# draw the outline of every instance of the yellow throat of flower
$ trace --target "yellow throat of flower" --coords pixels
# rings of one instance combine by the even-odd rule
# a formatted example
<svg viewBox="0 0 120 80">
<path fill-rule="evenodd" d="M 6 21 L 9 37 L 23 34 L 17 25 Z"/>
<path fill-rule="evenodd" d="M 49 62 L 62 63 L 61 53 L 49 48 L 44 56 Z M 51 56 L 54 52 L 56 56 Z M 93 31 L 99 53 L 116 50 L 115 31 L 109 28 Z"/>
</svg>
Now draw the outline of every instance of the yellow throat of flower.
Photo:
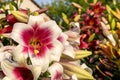
<svg viewBox="0 0 120 80">
<path fill-rule="evenodd" d="M 30 44 L 33 48 L 35 50 L 33 50 L 36 56 L 38 54 L 41 47 L 41 42 L 38 40 L 33 40 L 33 38 L 30 42 Z"/>
</svg>

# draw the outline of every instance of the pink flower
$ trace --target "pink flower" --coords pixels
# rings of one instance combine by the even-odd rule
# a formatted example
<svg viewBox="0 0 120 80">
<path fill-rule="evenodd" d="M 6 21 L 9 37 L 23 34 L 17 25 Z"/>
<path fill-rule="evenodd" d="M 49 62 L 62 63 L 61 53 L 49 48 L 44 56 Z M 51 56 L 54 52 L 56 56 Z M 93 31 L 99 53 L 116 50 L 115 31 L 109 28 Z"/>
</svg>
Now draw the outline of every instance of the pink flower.
<svg viewBox="0 0 120 80">
<path fill-rule="evenodd" d="M 84 28 L 86 29 L 84 31 L 89 30 L 91 29 L 92 31 L 90 32 L 94 32 L 98 33 L 99 32 L 99 28 L 100 22 L 101 21 L 99 17 L 91 16 L 90 16 L 87 14 L 83 14 L 82 16 L 84 21 L 82 23 L 83 26 L 81 26 L 81 29 Z M 84 24 L 83 25 L 83 23 L 84 23 Z M 88 27 L 89 26 L 91 27 Z M 86 27 L 87 27 L 88 28 L 86 28 Z"/>
<path fill-rule="evenodd" d="M 86 34 L 82 34 L 84 35 L 81 35 L 80 39 L 80 43 L 79 48 L 81 49 L 88 48 L 88 44 L 85 40 L 85 39 L 87 35 Z"/>
<path fill-rule="evenodd" d="M 92 12 L 97 15 L 101 15 L 102 13 L 105 9 L 105 7 L 101 5 L 103 4 L 100 2 L 95 3 L 97 4 L 93 4 L 93 3 L 89 5 L 92 7 L 92 10 L 89 11 L 91 14 Z"/>
<path fill-rule="evenodd" d="M 41 72 L 41 68 L 40 68 L 36 66 L 26 65 L 22 65 L 17 63 L 13 61 L 14 62 L 7 61 L 9 60 L 5 60 L 1 62 L 1 67 L 5 75 L 7 75 L 2 79 L 5 80 L 37 80 L 37 79 L 39 76 Z"/>
<path fill-rule="evenodd" d="M 59 63 L 55 63 L 51 65 L 48 69 L 48 71 L 49 71 L 51 75 L 49 76 L 51 76 L 51 80 L 64 80 L 62 79 L 63 75 L 63 69 L 62 65 L 59 64 Z"/>
<path fill-rule="evenodd" d="M 13 29 L 12 33 L 11 34 L 11 38 L 17 42 L 23 47 L 22 49 L 22 53 L 20 54 L 24 53 L 24 55 L 28 55 L 29 56 L 32 63 L 32 65 L 37 65 L 41 66 L 42 70 L 42 72 L 45 72 L 46 71 L 48 67 L 50 62 L 53 61 L 59 61 L 61 55 L 63 50 L 63 46 L 61 42 L 58 39 L 57 41 L 58 36 L 62 33 L 61 29 L 59 28 L 55 21 L 50 20 L 45 22 L 43 16 L 41 15 L 37 16 L 30 16 L 28 23 L 29 24 L 21 23 L 15 23 Z"/>
</svg>

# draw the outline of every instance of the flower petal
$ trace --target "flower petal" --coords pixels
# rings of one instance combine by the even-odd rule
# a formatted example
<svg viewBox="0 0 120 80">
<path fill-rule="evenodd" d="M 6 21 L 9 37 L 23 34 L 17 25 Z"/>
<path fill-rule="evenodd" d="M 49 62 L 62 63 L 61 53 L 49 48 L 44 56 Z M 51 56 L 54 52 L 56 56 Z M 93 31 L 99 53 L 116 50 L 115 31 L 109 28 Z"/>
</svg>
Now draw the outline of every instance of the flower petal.
<svg viewBox="0 0 120 80">
<path fill-rule="evenodd" d="M 74 52 L 73 48 L 70 44 L 69 46 L 69 42 L 67 40 L 68 36 L 64 33 L 61 33 L 59 37 L 58 38 L 59 41 L 64 45 L 64 49 L 63 54 L 67 55 L 73 58 L 74 58 L 75 55 Z"/>
<path fill-rule="evenodd" d="M 64 48 L 63 54 L 64 54 L 68 56 L 74 58 L 75 57 L 75 53 L 73 47 L 70 45 L 65 45 L 65 50 Z"/>
<path fill-rule="evenodd" d="M 67 45 L 69 44 L 67 40 L 68 38 L 68 37 L 65 33 L 61 33 L 57 39 L 62 43 L 62 44 Z"/>
<path fill-rule="evenodd" d="M 13 51 L 12 56 L 13 54 L 13 59 L 19 63 L 20 64 L 25 64 L 26 62 L 26 60 L 28 56 L 29 55 L 25 53 L 27 52 L 22 51 L 24 50 L 24 47 L 20 45 L 18 45 Z"/>
<path fill-rule="evenodd" d="M 50 74 L 51 80 L 62 80 L 63 68 L 59 63 L 53 63 L 55 64 L 51 64 L 53 65 L 49 67 L 48 70 L 49 71 L 51 75 Z"/>
<path fill-rule="evenodd" d="M 72 76 L 72 80 L 78 80 L 76 75 L 74 73 Z"/>
<path fill-rule="evenodd" d="M 39 66 L 37 65 L 41 66 L 42 70 L 42 72 L 45 72 L 46 71 L 48 67 L 50 62 L 50 57 L 49 59 L 50 53 L 50 52 L 47 47 L 43 47 L 45 48 L 45 52 L 44 50 L 43 53 L 42 53 L 42 50 L 41 53 L 44 54 L 44 56 L 40 57 L 42 56 L 32 55 L 35 54 L 31 51 L 29 51 L 29 55 L 33 66 L 37 66 L 35 65 Z"/>
<path fill-rule="evenodd" d="M 81 68 L 83 68 L 84 69 L 92 75 L 93 73 L 92 69 L 88 67 L 84 62 L 81 66 Z"/>
<path fill-rule="evenodd" d="M 17 66 L 19 67 L 15 67 L 13 71 L 14 74 L 16 78 L 15 80 L 17 79 L 18 80 L 33 80 L 34 77 L 30 69 L 27 68 L 23 66 L 24 67 L 21 67 Z"/>
<path fill-rule="evenodd" d="M 51 49 L 51 53 L 52 52 L 50 56 L 52 62 L 53 61 L 59 61 L 64 48 L 64 46 L 57 40 L 55 40 L 53 44 L 54 47 Z"/>
<path fill-rule="evenodd" d="M 76 32 L 74 32 L 70 30 L 65 32 L 64 33 L 68 36 L 68 40 L 71 41 L 75 41 L 79 43 L 78 39 L 80 38 L 78 33 Z"/>
<path fill-rule="evenodd" d="M 51 20 L 50 20 L 46 22 L 42 24 L 41 24 L 40 28 L 47 28 L 45 27 L 49 28 L 51 28 L 49 29 L 53 32 L 52 36 L 53 34 L 53 39 L 55 39 L 59 36 L 62 31 L 59 27 L 55 21 Z"/>
<path fill-rule="evenodd" d="M 16 23 L 16 25 L 15 23 L 11 34 L 11 38 L 20 44 L 24 45 L 28 45 L 30 43 L 28 43 L 31 38 L 32 34 L 33 36 L 33 31 L 32 27 L 26 24 L 22 23 Z"/>
<path fill-rule="evenodd" d="M 53 33 L 50 27 L 46 27 L 42 28 L 39 27 L 41 25 L 32 25 L 35 27 L 37 27 L 37 28 L 34 33 L 34 38 L 38 40 L 40 40 L 41 43 L 46 45 L 52 42 L 50 41 L 53 41 Z"/>
<path fill-rule="evenodd" d="M 27 79 L 32 80 L 33 80 L 34 77 L 31 71 L 28 67 L 29 66 L 24 65 L 20 65 L 14 62 L 12 63 L 6 60 L 4 61 L 2 61 L 1 66 L 2 69 L 5 74 L 9 79 L 14 80 L 29 80 Z"/>
<path fill-rule="evenodd" d="M 9 59 L 7 60 L 11 59 L 11 55 L 12 57 L 11 52 L 14 48 L 13 46 L 3 46 L 5 47 L 1 47 L 0 50 L 0 62 L 1 62 L 6 59 Z"/>
<path fill-rule="evenodd" d="M 1 63 L 1 67 L 4 73 L 9 79 L 14 80 L 16 79 L 14 73 L 12 72 L 14 68 L 13 65 L 9 65 L 11 64 L 7 61 L 2 61 Z M 15 65 L 15 64 L 14 63 L 14 65 Z"/>
<path fill-rule="evenodd" d="M 5 77 L 1 80 L 13 80 L 11 79 L 6 76 L 7 77 Z"/>
<path fill-rule="evenodd" d="M 0 62 L 1 62 L 6 59 L 9 59 L 12 55 L 10 53 L 6 52 L 0 52 Z"/>
<path fill-rule="evenodd" d="M 31 69 L 34 76 L 34 80 L 37 80 L 39 76 L 41 73 L 41 66 L 37 65 L 35 66 L 31 66 Z"/>
<path fill-rule="evenodd" d="M 39 25 L 44 22 L 44 19 L 42 15 L 34 16 L 31 15 L 29 18 L 28 24 L 32 26 L 32 25 L 37 24 Z"/>
<path fill-rule="evenodd" d="M 42 16 L 43 16 L 45 22 L 46 21 L 50 20 L 50 17 L 44 13 L 39 14 Z"/>
</svg>

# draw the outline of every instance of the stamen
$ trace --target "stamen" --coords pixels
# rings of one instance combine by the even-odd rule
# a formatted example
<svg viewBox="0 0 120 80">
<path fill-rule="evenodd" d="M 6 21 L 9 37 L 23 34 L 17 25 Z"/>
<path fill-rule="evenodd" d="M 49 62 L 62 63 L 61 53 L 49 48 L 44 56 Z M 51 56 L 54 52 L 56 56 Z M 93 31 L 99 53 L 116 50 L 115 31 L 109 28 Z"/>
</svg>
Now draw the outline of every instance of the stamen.
<svg viewBox="0 0 120 80">
<path fill-rule="evenodd" d="M 41 47 L 41 42 L 38 40 L 33 40 L 33 38 L 30 42 L 30 43 L 34 50 L 35 55 L 38 54 Z"/>
<path fill-rule="evenodd" d="M 34 49 L 34 53 L 37 54 L 40 52 L 36 49 Z"/>
</svg>

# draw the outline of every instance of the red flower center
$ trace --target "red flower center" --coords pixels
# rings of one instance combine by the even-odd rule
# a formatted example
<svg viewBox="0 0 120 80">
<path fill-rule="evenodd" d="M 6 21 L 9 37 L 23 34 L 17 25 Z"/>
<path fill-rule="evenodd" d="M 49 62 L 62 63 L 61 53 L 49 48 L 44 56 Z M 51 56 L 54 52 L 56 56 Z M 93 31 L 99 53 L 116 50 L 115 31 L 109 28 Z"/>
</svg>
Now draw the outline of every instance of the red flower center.
<svg viewBox="0 0 120 80">
<path fill-rule="evenodd" d="M 94 21 L 92 20 L 90 20 L 89 25 L 92 26 L 94 25 Z"/>
<path fill-rule="evenodd" d="M 98 14 L 100 12 L 99 9 L 100 8 L 96 8 L 94 11 L 94 13 Z"/>
</svg>

